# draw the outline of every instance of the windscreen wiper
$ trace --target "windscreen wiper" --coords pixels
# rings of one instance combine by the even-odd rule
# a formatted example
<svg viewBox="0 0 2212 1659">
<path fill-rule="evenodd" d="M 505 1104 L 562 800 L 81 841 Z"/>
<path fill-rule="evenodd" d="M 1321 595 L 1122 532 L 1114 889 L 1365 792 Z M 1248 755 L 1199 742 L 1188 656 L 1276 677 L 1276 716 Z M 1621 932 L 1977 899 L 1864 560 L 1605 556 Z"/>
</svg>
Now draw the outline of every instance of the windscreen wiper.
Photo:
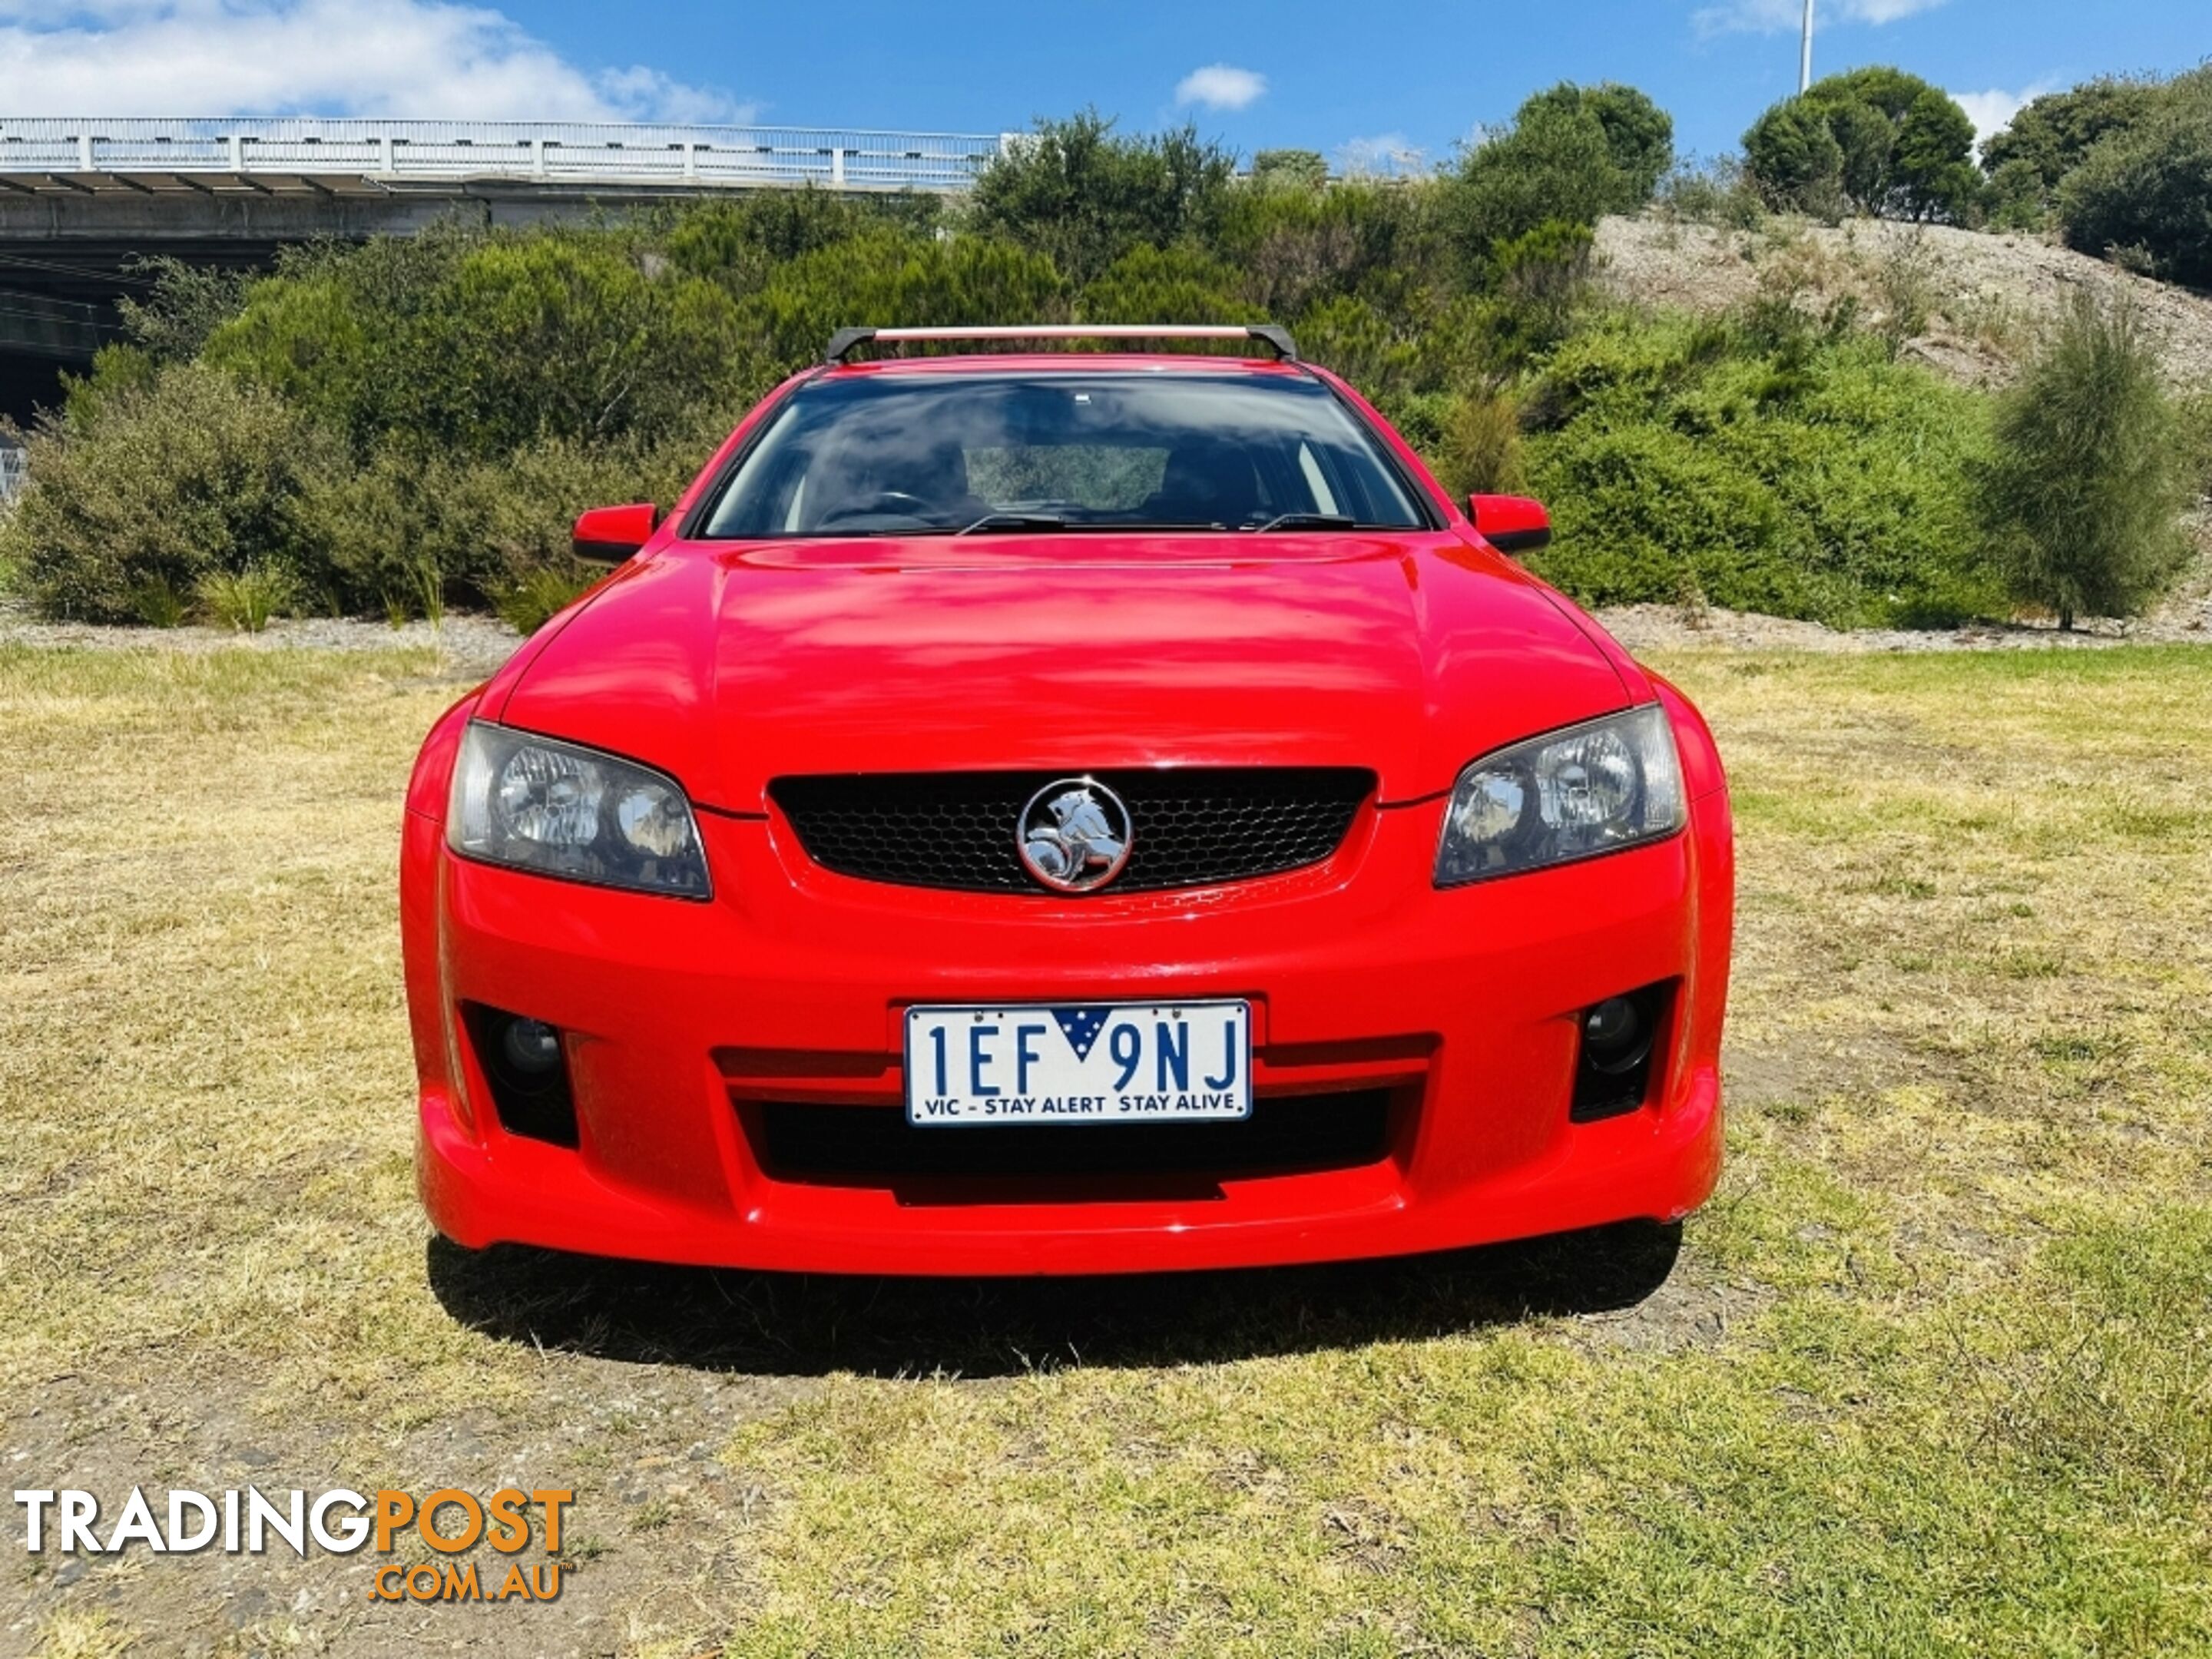
<svg viewBox="0 0 2212 1659">
<path fill-rule="evenodd" d="M 1357 520 L 1349 515 L 1310 512 L 1291 512 L 1283 514 L 1265 523 L 1255 527 L 1253 533 L 1264 533 L 1283 529 L 1350 529 L 1357 527 Z"/>
<path fill-rule="evenodd" d="M 1066 520 L 1057 515 L 1012 512 L 993 512 L 976 519 L 954 533 L 962 536 L 1004 531 L 1059 531 L 1068 527 Z"/>
</svg>

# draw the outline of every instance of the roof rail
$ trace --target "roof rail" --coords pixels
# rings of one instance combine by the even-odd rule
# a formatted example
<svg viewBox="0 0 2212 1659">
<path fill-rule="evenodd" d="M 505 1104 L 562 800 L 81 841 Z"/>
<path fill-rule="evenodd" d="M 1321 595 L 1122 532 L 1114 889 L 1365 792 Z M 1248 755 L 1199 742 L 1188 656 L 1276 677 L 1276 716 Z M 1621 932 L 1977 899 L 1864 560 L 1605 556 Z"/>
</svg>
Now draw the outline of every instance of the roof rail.
<svg viewBox="0 0 2212 1659">
<path fill-rule="evenodd" d="M 1273 325 L 1175 325 L 1054 324 L 1013 325 L 890 327 L 848 327 L 837 330 L 829 343 L 823 361 L 833 363 L 848 362 L 855 348 L 870 343 L 932 343 L 961 341 L 1104 340 L 1252 340 L 1268 345 L 1279 361 L 1297 362 L 1297 348 L 1287 329 Z"/>
</svg>

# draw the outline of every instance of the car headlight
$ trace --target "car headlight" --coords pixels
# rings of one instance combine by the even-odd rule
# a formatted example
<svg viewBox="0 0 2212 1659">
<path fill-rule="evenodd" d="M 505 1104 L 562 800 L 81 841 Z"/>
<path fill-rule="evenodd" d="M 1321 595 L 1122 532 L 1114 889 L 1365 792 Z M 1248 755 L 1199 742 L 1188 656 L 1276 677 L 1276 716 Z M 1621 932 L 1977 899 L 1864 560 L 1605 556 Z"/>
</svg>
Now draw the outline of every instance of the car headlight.
<svg viewBox="0 0 2212 1659">
<path fill-rule="evenodd" d="M 469 724 L 453 775 L 447 826 L 448 846 L 462 856 L 582 882 L 703 899 L 711 896 L 707 868 L 695 817 L 680 785 L 664 774 L 594 750 L 487 723 Z"/>
<path fill-rule="evenodd" d="M 1655 703 L 1497 750 L 1469 765 L 1457 780 L 1446 816 L 1434 875 L 1437 886 L 1449 886 L 1601 854 L 1672 835 L 1685 824 L 1686 809 L 1679 759 L 1665 711 Z"/>
</svg>

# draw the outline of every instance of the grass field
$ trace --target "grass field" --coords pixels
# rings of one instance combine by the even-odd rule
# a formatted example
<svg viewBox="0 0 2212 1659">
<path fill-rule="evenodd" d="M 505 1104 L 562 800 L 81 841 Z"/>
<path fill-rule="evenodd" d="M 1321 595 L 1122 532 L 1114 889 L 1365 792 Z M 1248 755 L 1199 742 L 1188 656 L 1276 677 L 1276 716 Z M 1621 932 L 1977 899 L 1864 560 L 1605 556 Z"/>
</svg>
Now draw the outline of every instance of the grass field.
<svg viewBox="0 0 2212 1659">
<path fill-rule="evenodd" d="M 0 1450 L 15 1486 L 155 1487 L 574 1485 L 573 1583 L 556 1606 L 506 1610 L 371 1606 L 363 1560 L 28 1557 L 15 1511 L 0 1531 L 0 1652 L 632 1652 L 646 1655 L 2177 1655 L 2212 1649 L 2212 652 L 2193 648 L 1847 658 L 1686 655 L 1667 664 L 1711 714 L 1733 769 L 1741 833 L 1742 917 L 1729 1057 L 1732 1164 L 1663 1283 L 1664 1243 L 1548 1246 L 1377 1267 L 1129 1284 L 851 1283 L 467 1256 L 432 1243 L 413 1201 L 392 885 L 398 792 L 416 738 L 457 689 L 432 654 L 67 652 L 0 650 Z"/>
</svg>

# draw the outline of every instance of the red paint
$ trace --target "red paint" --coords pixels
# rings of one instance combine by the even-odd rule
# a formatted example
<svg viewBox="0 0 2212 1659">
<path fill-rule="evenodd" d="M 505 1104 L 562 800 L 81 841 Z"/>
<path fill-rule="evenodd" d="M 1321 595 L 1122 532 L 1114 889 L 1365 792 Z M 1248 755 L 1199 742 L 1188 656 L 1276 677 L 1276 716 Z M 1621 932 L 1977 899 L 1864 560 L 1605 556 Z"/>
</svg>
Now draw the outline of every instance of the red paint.
<svg viewBox="0 0 2212 1659">
<path fill-rule="evenodd" d="M 420 1188 L 440 1231 L 470 1247 L 510 1240 L 599 1254 L 775 1268 L 916 1273 L 1091 1272 L 1275 1263 L 1444 1248 L 1692 1209 L 1711 1193 L 1721 1152 L 1717 1064 L 1733 902 L 1731 827 L 1719 760 L 1704 723 L 1675 690 L 1644 674 L 1583 612 L 1488 544 L 1395 434 L 1381 428 L 1445 527 L 1392 533 L 690 543 L 679 528 L 729 446 L 623 568 L 547 627 L 431 733 L 410 789 L 402 867 L 404 947 L 421 1089 Z M 1259 1095 L 1394 1090 L 1388 1155 L 1359 1169 L 1199 1182 L 1120 1178 L 993 1189 L 817 1184 L 769 1177 L 753 1152 L 751 1103 L 774 1098 L 897 1110 L 900 1009 L 911 1001 L 1097 1001 L 1179 995 L 1251 998 Z M 851 880 L 810 864 L 766 791 L 790 772 L 1200 765 L 1358 765 L 1380 779 L 1342 849 L 1320 867 L 1217 888 L 1068 898 L 940 892 Z M 716 896 L 704 904 L 583 886 L 453 859 L 440 826 L 459 732 L 471 714 L 614 750 L 674 775 L 697 805 Z M 1657 698 L 1668 708 L 1693 804 L 1685 836 L 1592 861 L 1439 892 L 1431 879 L 1447 792 L 1468 762 L 1506 743 Z M 566 1030 L 582 1145 L 573 1151 L 503 1133 L 455 1011 L 465 1000 L 523 1012 Z M 1660 981 L 1680 981 L 1662 1066 L 1644 1109 L 1586 1127 L 1567 1121 L 1578 1012 L 1606 997 Z M 1081 356 L 1014 359 L 1029 368 L 1188 367 L 1193 359 Z M 962 372 L 962 359 L 832 369 L 842 374 Z"/>
</svg>

